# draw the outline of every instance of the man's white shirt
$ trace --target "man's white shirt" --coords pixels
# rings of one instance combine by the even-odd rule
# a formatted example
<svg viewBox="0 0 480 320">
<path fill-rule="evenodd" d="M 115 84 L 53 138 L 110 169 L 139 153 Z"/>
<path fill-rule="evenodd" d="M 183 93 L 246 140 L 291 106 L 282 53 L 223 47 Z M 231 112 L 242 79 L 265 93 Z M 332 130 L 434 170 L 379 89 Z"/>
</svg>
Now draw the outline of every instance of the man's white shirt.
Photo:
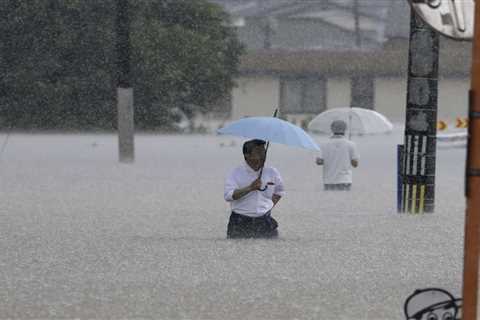
<svg viewBox="0 0 480 320">
<path fill-rule="evenodd" d="M 335 135 L 329 139 L 329 141 L 321 145 L 320 158 L 324 160 L 323 167 L 323 178 L 324 184 L 352 184 L 352 173 L 351 160 L 360 160 L 354 143 L 343 136 Z"/>
<path fill-rule="evenodd" d="M 233 198 L 233 194 L 234 190 L 247 187 L 259 176 L 261 170 L 255 171 L 246 163 L 232 170 L 225 180 L 224 189 L 224 199 L 229 202 L 230 202 L 232 211 L 244 215 L 252 217 L 258 217 L 262 216 L 273 208 L 272 195 L 284 196 L 285 193 L 282 179 L 277 169 L 270 167 L 264 167 L 262 174 L 262 189 L 268 184 L 267 190 L 263 191 L 258 190 L 251 192 L 239 199 L 235 200 Z"/>
</svg>

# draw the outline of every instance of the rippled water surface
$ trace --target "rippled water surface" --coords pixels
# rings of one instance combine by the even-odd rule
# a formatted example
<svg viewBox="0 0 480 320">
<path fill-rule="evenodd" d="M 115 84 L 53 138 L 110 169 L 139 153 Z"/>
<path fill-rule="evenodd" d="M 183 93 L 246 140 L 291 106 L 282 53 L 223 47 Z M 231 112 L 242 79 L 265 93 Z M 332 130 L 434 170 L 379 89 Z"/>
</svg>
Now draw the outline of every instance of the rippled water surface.
<svg viewBox="0 0 480 320">
<path fill-rule="evenodd" d="M 272 143 L 267 163 L 279 168 L 288 191 L 272 214 L 280 223 L 280 238 L 276 240 L 225 240 L 228 206 L 223 200 L 223 178 L 232 167 L 242 162 L 241 140 L 211 135 L 187 136 L 137 135 L 136 140 L 136 160 L 134 164 L 118 164 L 117 137 L 113 135 L 11 135 L 0 162 L 0 318 L 260 319 L 404 319 L 403 302 L 416 288 L 441 287 L 458 296 L 462 288 L 463 236 L 465 203 L 463 193 L 465 148 L 437 148 L 436 213 L 421 215 L 396 214 L 396 145 L 403 141 L 403 133 L 399 130 L 390 135 L 375 137 L 354 137 L 361 155 L 360 167 L 355 170 L 353 190 L 349 193 L 327 193 L 322 190 L 321 169 L 314 164 L 315 153 Z"/>
</svg>

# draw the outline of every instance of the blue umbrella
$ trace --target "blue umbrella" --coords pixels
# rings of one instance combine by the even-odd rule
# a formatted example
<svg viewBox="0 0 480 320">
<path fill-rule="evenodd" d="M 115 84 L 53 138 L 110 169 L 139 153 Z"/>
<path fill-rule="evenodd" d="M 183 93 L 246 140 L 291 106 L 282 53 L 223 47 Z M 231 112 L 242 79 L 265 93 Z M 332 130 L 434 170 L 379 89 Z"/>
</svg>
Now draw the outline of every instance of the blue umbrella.
<svg viewBox="0 0 480 320">
<path fill-rule="evenodd" d="M 320 150 L 318 146 L 312 138 L 301 128 L 281 119 L 273 117 L 248 117 L 232 122 L 226 126 L 217 130 L 218 133 L 247 138 L 258 139 L 282 144 L 290 146 L 299 147 L 312 150 Z"/>
<path fill-rule="evenodd" d="M 274 142 L 290 146 L 300 147 L 302 148 L 314 150 L 320 150 L 318 146 L 314 141 L 303 129 L 288 122 L 275 117 L 277 112 L 276 110 L 273 117 L 250 117 L 241 119 L 233 122 L 222 128 L 217 130 L 218 133 L 255 139 L 259 139 L 267 141 L 265 156 L 266 156 L 270 142 Z M 262 167 L 258 176 L 262 177 L 263 167 Z M 268 187 L 268 183 L 264 188 L 259 190 L 264 191 Z"/>
</svg>

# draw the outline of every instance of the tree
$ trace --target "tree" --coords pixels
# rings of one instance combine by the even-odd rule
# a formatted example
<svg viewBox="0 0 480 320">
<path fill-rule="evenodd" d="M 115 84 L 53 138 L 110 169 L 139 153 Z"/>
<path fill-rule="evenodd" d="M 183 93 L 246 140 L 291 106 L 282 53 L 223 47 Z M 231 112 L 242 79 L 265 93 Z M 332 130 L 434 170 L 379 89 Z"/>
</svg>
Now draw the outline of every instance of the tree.
<svg viewBox="0 0 480 320">
<path fill-rule="evenodd" d="M 112 108 L 113 64 L 109 63 L 112 40 L 112 28 L 110 20 L 104 18 L 111 13 L 109 8 L 94 2 L 49 0 L 45 1 L 26 1 L 4 0 L 0 6 L 0 36 L 1 56 L 0 69 L 3 76 L 0 81 L 0 115 L 8 125 L 20 128 L 85 128 L 94 127 L 111 128 L 114 112 Z"/>
<path fill-rule="evenodd" d="M 3 75 L 0 79 L 0 124 L 21 128 L 110 129 L 115 128 L 115 83 L 114 18 L 115 2 L 111 0 L 37 0 L 27 1 L 5 0 L 0 5 L 0 70 Z M 211 104 L 232 88 L 242 48 L 232 29 L 225 24 L 227 18 L 221 9 L 202 0 L 176 1 L 158 0 L 131 1 L 132 41 L 132 67 L 135 92 L 136 122 L 140 128 L 166 128 L 169 121 L 169 109 L 179 107 L 190 116 L 197 111 L 208 111 Z"/>
<path fill-rule="evenodd" d="M 178 107 L 190 117 L 196 112 L 208 112 L 212 104 L 230 91 L 233 86 L 233 77 L 237 75 L 240 54 L 243 52 L 243 46 L 238 41 L 232 28 L 227 25 L 228 18 L 221 8 L 201 0 L 163 0 L 157 1 L 145 0 L 136 3 L 132 38 L 133 46 L 135 99 L 137 107 L 137 117 L 143 117 L 143 122 L 147 124 L 154 122 L 159 123 L 162 119 L 150 118 L 154 115 L 161 118 L 167 115 L 167 110 Z"/>
</svg>

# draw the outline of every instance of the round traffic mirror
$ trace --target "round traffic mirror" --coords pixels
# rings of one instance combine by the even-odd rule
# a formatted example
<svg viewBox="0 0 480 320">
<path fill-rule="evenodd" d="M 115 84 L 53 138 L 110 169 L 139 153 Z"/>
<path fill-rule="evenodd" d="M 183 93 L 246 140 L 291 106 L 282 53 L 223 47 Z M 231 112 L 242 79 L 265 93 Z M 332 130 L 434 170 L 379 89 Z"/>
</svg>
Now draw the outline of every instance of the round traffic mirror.
<svg viewBox="0 0 480 320">
<path fill-rule="evenodd" d="M 415 11 L 420 17 L 424 21 L 435 30 L 448 37 L 459 40 L 470 40 L 473 38 L 474 28 L 474 22 L 475 0 L 408 0 Z"/>
</svg>

